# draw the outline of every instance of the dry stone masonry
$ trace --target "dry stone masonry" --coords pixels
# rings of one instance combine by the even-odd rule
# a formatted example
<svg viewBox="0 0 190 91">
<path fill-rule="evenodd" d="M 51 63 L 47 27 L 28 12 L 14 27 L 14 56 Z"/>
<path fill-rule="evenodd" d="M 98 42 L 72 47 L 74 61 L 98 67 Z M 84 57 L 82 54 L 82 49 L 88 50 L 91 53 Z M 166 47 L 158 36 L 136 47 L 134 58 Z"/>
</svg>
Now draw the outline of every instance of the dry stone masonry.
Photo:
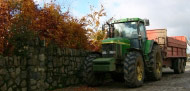
<svg viewBox="0 0 190 91">
<path fill-rule="evenodd" d="M 51 46 L 46 48 L 44 47 L 29 47 L 27 56 L 4 56 L 0 55 L 0 91 L 46 91 L 53 90 L 59 88 L 63 88 L 68 86 L 75 85 L 83 83 L 83 74 L 83 66 L 85 58 L 87 54 L 87 52 L 83 50 L 70 49 L 66 48 L 65 49 L 61 49 L 57 47 L 55 47 Z"/>
</svg>

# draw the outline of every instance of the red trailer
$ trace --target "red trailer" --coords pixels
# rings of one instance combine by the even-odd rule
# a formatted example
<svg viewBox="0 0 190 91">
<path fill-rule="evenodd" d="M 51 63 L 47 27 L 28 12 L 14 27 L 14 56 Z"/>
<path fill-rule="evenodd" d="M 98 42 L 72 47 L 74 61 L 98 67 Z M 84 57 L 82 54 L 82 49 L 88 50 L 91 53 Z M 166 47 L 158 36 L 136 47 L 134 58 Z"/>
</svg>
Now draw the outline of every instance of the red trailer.
<svg viewBox="0 0 190 91">
<path fill-rule="evenodd" d="M 167 30 L 165 29 L 154 29 L 152 30 L 147 30 L 147 35 L 149 40 L 154 40 L 159 44 L 161 49 L 162 49 L 163 65 L 163 67 L 169 67 L 175 70 L 174 71 L 174 72 L 179 73 L 178 71 L 180 70 L 181 66 L 184 66 L 185 68 L 186 62 L 187 57 L 186 59 L 187 54 L 186 51 L 187 47 L 186 38 L 185 36 L 174 36 L 168 37 L 167 34 Z M 182 70 L 181 72 L 183 72 Z"/>
</svg>

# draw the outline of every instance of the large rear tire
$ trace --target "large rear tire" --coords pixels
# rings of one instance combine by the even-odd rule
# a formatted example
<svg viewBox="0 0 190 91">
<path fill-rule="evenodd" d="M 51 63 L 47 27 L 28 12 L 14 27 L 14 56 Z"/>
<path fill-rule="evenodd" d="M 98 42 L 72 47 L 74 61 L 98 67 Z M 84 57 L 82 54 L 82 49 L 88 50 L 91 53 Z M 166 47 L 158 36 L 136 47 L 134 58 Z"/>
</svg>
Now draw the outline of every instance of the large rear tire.
<svg viewBox="0 0 190 91">
<path fill-rule="evenodd" d="M 131 88 L 138 87 L 142 86 L 144 82 L 144 64 L 142 56 L 139 52 L 129 52 L 127 56 L 125 57 L 124 64 L 124 77 L 126 86 Z"/>
<path fill-rule="evenodd" d="M 97 54 L 91 54 L 87 57 L 86 58 L 84 65 L 84 79 L 87 85 L 90 86 L 96 86 L 101 84 L 100 80 L 101 76 L 96 74 L 93 70 L 93 60 L 98 57 L 100 56 Z"/>
<path fill-rule="evenodd" d="M 148 80 L 151 80 L 156 81 L 161 79 L 162 77 L 162 67 L 163 61 L 160 48 L 158 45 L 154 45 L 152 50 L 149 56 L 149 60 L 152 66 L 148 68 L 150 69 L 146 72 L 146 76 Z"/>
</svg>

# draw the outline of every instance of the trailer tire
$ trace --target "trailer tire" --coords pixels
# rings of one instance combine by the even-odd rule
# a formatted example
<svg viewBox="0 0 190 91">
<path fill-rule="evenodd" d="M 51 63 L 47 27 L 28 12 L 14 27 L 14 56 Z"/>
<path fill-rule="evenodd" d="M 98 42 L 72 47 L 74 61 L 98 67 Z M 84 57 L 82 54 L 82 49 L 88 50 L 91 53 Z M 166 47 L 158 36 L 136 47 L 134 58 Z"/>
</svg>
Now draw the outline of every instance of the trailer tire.
<svg viewBox="0 0 190 91">
<path fill-rule="evenodd" d="M 149 66 L 149 70 L 146 72 L 146 77 L 149 81 L 150 80 L 156 81 L 161 79 L 162 77 L 162 67 L 163 61 L 160 48 L 158 45 L 154 45 L 152 50 L 149 56 L 149 59 L 152 66 L 150 68 Z"/>
<path fill-rule="evenodd" d="M 125 85 L 130 88 L 139 87 L 143 85 L 144 81 L 144 64 L 142 56 L 139 52 L 129 52 L 125 58 L 124 63 L 124 73 Z"/>
<path fill-rule="evenodd" d="M 184 73 L 185 71 L 185 62 L 183 58 L 181 61 L 181 73 Z"/>
<path fill-rule="evenodd" d="M 181 66 L 181 59 L 176 59 L 174 62 L 174 73 L 177 74 L 181 74 L 182 71 Z"/>
<path fill-rule="evenodd" d="M 86 59 L 84 63 L 84 79 L 85 83 L 89 86 L 96 86 L 101 84 L 100 80 L 101 81 L 99 78 L 100 78 L 100 75 L 97 75 L 93 70 L 93 60 L 98 57 L 100 56 L 97 54 L 90 54 L 90 55 L 86 57 Z"/>
</svg>

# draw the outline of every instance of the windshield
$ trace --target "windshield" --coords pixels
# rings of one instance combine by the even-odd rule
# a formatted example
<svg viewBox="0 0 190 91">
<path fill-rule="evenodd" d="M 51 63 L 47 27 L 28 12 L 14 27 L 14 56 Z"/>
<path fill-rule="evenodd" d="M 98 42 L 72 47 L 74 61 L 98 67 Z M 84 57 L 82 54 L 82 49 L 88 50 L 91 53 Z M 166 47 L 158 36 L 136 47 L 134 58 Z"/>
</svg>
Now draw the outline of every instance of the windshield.
<svg viewBox="0 0 190 91">
<path fill-rule="evenodd" d="M 114 24 L 114 37 L 120 37 L 133 38 L 137 38 L 138 37 L 137 30 L 137 22 L 128 22 L 124 23 L 118 23 Z"/>
</svg>

